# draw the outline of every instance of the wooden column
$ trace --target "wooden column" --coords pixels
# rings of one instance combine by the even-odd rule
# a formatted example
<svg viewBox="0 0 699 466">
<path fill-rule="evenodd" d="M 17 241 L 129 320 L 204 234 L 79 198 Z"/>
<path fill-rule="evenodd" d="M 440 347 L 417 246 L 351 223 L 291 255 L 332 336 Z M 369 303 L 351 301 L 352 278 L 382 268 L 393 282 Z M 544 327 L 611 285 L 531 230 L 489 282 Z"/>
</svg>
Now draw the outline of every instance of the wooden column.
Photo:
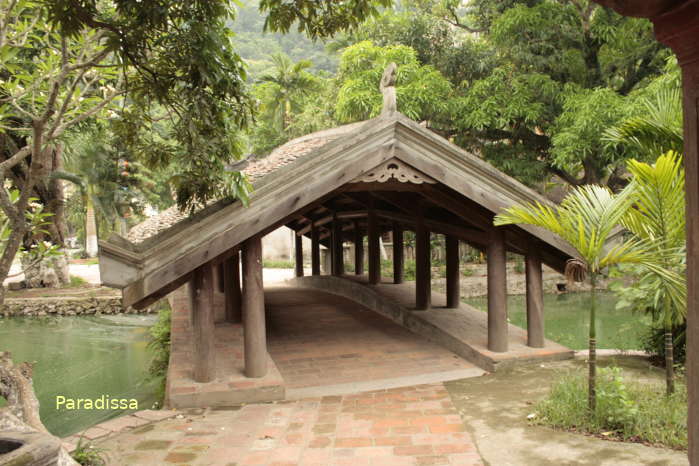
<svg viewBox="0 0 699 466">
<path fill-rule="evenodd" d="M 245 376 L 253 378 L 263 377 L 267 371 L 267 352 L 265 322 L 264 294 L 262 270 L 262 245 L 260 237 L 254 237 L 247 240 L 243 243 L 243 308 L 244 342 Z"/>
<path fill-rule="evenodd" d="M 393 239 L 393 278 L 394 284 L 400 284 L 404 282 L 404 232 L 403 227 L 399 222 L 394 222 L 392 231 Z"/>
<path fill-rule="evenodd" d="M 224 263 L 222 262 L 216 266 L 216 270 L 217 276 L 216 274 L 217 289 L 219 293 L 223 293 L 225 291 L 224 280 Z"/>
<path fill-rule="evenodd" d="M 209 382 L 215 378 L 215 348 L 214 329 L 215 331 L 213 302 L 214 282 L 214 271 L 211 262 L 203 265 L 194 271 L 190 286 L 192 309 L 192 321 L 194 380 L 200 383 Z"/>
<path fill-rule="evenodd" d="M 416 222 L 415 241 L 416 271 L 415 269 L 416 279 L 416 310 L 428 310 L 431 306 L 431 268 L 430 245 L 430 233 L 424 224 L 423 211 L 423 206 L 418 207 L 418 217 Z"/>
<path fill-rule="evenodd" d="M 372 284 L 379 284 L 381 280 L 381 269 L 380 246 L 380 230 L 377 216 L 374 210 L 370 209 L 368 213 L 368 253 L 369 283 Z"/>
<path fill-rule="evenodd" d="M 242 299 L 240 283 L 240 258 L 239 251 L 236 250 L 234 254 L 224 262 L 225 321 L 233 323 L 238 323 L 242 322 Z"/>
<path fill-rule="evenodd" d="M 459 239 L 450 235 L 446 235 L 446 289 L 447 299 L 446 308 L 458 308 L 460 305 L 460 281 L 459 258 Z"/>
<path fill-rule="evenodd" d="M 359 221 L 354 221 L 354 237 L 355 259 L 355 275 L 363 275 L 364 271 L 364 251 L 363 236 Z"/>
<path fill-rule="evenodd" d="M 344 272 L 343 241 L 342 220 L 335 216 L 332 225 L 332 274 L 336 276 L 341 276 Z"/>
<path fill-rule="evenodd" d="M 304 277 L 303 256 L 303 235 L 295 235 L 295 277 Z"/>
<path fill-rule="evenodd" d="M 319 232 L 318 228 L 314 225 L 312 225 L 311 234 L 311 240 L 312 244 L 311 251 L 311 261 L 312 275 L 316 276 L 321 274 L 320 259 L 320 249 Z"/>
<path fill-rule="evenodd" d="M 544 348 L 544 318 L 542 265 L 540 257 L 535 253 L 530 253 L 525 258 L 526 292 L 528 346 L 538 348 Z"/>
<path fill-rule="evenodd" d="M 502 228 L 494 228 L 490 235 L 490 242 L 487 249 L 487 275 L 488 297 L 488 350 L 496 352 L 506 352 L 508 347 L 507 299 L 505 234 Z"/>
</svg>

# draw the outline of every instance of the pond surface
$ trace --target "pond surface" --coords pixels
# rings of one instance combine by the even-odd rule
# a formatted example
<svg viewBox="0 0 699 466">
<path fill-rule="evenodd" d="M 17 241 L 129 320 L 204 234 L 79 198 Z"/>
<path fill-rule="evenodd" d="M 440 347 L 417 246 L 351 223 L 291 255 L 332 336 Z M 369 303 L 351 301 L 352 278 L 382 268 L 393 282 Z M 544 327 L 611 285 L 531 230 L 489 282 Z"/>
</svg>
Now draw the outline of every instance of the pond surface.
<svg viewBox="0 0 699 466">
<path fill-rule="evenodd" d="M 549 294 L 544 296 L 545 337 L 573 349 L 587 349 L 589 329 L 589 293 L 566 293 L 561 295 Z M 599 348 L 631 350 L 641 349 L 641 336 L 647 327 L 642 316 L 628 311 L 615 310 L 616 298 L 612 292 L 597 293 L 597 305 L 596 322 L 597 344 Z M 510 295 L 508 299 L 508 315 L 511 323 L 526 329 L 526 297 L 522 295 Z M 487 310 L 487 297 L 465 298 L 464 302 L 482 310 Z"/>
<path fill-rule="evenodd" d="M 134 399 L 138 401 L 138 409 L 148 409 L 157 401 L 157 382 L 145 382 L 152 352 L 146 347 L 149 340 L 148 327 L 154 323 L 158 316 L 154 315 L 129 315 L 70 317 L 17 317 L 0 319 L 0 351 L 11 351 L 15 363 L 34 361 L 34 387 L 40 403 L 41 419 L 49 431 L 60 437 L 82 431 L 95 424 L 134 410 L 122 409 L 82 409 L 66 410 L 67 402 L 57 410 L 57 397 L 62 396 L 68 399 L 98 399 L 103 396 L 112 399 Z"/>
</svg>

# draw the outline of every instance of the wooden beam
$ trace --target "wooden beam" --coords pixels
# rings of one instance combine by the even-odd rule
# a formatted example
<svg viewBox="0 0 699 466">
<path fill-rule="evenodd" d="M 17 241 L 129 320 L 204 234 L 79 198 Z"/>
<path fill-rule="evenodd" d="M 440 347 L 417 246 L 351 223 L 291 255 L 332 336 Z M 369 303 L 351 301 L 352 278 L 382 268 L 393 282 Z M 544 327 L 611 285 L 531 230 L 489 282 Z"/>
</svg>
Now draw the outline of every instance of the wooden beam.
<svg viewBox="0 0 699 466">
<path fill-rule="evenodd" d="M 354 237 L 355 259 L 355 275 L 363 275 L 364 271 L 364 249 L 362 229 L 360 228 L 359 221 L 355 220 L 353 223 L 354 227 Z"/>
<path fill-rule="evenodd" d="M 507 288 L 505 234 L 504 230 L 500 228 L 494 228 L 491 232 L 491 240 L 487 252 L 487 276 L 488 298 L 488 350 L 496 352 L 506 352 L 508 348 L 507 296 Z"/>
<path fill-rule="evenodd" d="M 320 259 L 320 247 L 319 228 L 314 226 L 311 231 L 311 263 L 312 275 L 317 276 L 321 274 Z"/>
<path fill-rule="evenodd" d="M 262 245 L 260 236 L 247 239 L 243 244 L 243 311 L 245 376 L 252 378 L 263 377 L 267 372 L 267 356 L 264 296 L 262 268 Z"/>
<path fill-rule="evenodd" d="M 215 332 L 213 299 L 214 285 L 214 273 L 212 263 L 208 262 L 196 269 L 193 274 L 190 286 L 190 302 L 192 306 L 192 329 L 194 354 L 193 355 L 193 368 L 194 380 L 199 383 L 211 382 L 215 377 L 216 358 L 215 347 Z"/>
<path fill-rule="evenodd" d="M 398 222 L 393 222 L 392 236 L 393 236 L 393 277 L 394 284 L 400 284 L 404 282 L 404 233 L 403 226 Z"/>
<path fill-rule="evenodd" d="M 528 346 L 538 348 L 543 348 L 545 340 L 544 326 L 543 281 L 542 263 L 540 258 L 534 251 L 525 257 L 526 291 L 527 322 Z"/>
<path fill-rule="evenodd" d="M 417 217 L 415 227 L 416 285 L 415 283 L 416 295 L 416 310 L 428 310 L 431 306 L 431 270 L 430 233 L 425 224 L 423 216 L 423 212 L 424 206 L 420 203 L 416 208 Z"/>
<path fill-rule="evenodd" d="M 446 235 L 446 289 L 447 299 L 446 308 L 459 308 L 460 304 L 460 288 L 459 251 L 459 242 L 458 238 L 450 235 Z"/>
<path fill-rule="evenodd" d="M 381 269 L 380 246 L 380 231 L 378 219 L 376 212 L 373 208 L 370 208 L 368 215 L 368 254 L 369 276 L 369 284 L 379 284 L 381 281 Z"/>
<path fill-rule="evenodd" d="M 303 251 L 303 236 L 295 236 L 295 277 L 304 277 Z"/>
<path fill-rule="evenodd" d="M 238 323 L 242 322 L 242 299 L 240 277 L 240 255 L 237 249 L 236 252 L 224 262 L 225 311 L 226 321 L 233 323 Z"/>
<path fill-rule="evenodd" d="M 225 263 L 221 262 L 217 264 L 216 265 L 216 275 L 217 291 L 222 294 L 225 290 L 224 281 L 224 264 Z"/>
<path fill-rule="evenodd" d="M 367 216 L 366 211 L 347 211 L 343 212 L 339 211 L 332 215 L 325 216 L 313 221 L 299 230 L 296 230 L 296 234 L 299 236 L 309 233 L 311 229 L 311 225 L 316 227 L 320 227 L 333 222 L 335 218 L 347 219 L 361 218 Z"/>
</svg>

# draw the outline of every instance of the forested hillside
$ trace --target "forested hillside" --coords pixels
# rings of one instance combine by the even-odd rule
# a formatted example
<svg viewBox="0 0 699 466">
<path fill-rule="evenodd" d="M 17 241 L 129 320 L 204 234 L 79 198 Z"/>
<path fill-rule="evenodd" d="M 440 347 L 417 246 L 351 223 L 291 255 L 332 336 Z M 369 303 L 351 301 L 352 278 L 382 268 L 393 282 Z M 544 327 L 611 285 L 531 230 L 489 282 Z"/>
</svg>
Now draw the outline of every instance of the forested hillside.
<svg viewBox="0 0 699 466">
<path fill-rule="evenodd" d="M 271 56 L 276 53 L 282 53 L 290 57 L 294 61 L 309 60 L 313 63 L 312 70 L 317 71 L 322 70 L 330 72 L 334 72 L 337 67 L 338 59 L 336 54 L 326 52 L 324 42 L 319 40 L 314 42 L 305 35 L 299 33 L 293 28 L 289 33 L 285 34 L 269 32 L 263 32 L 265 17 L 258 9 L 259 0 L 245 0 L 238 8 L 238 15 L 233 25 L 233 29 L 236 34 L 234 40 L 238 54 L 248 63 L 250 76 L 255 78 L 272 66 Z"/>
</svg>

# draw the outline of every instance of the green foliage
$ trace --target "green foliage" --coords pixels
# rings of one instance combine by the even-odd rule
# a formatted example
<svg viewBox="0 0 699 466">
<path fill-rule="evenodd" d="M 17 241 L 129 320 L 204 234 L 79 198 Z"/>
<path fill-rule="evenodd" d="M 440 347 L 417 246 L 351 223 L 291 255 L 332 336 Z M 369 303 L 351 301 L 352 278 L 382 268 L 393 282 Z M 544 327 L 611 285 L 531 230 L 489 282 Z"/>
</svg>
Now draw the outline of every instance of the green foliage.
<svg viewBox="0 0 699 466">
<path fill-rule="evenodd" d="M 71 453 L 71 457 L 82 466 L 102 466 L 106 465 L 105 455 L 106 451 L 102 448 L 98 448 L 88 442 L 84 442 L 84 437 L 81 436 L 75 448 Z"/>
<path fill-rule="evenodd" d="M 86 280 L 79 276 L 74 275 L 70 275 L 70 280 L 69 287 L 73 288 L 77 288 L 82 287 L 87 284 Z"/>
<path fill-rule="evenodd" d="M 293 269 L 295 266 L 295 262 L 290 260 L 263 260 L 263 268 L 284 269 Z"/>
<path fill-rule="evenodd" d="M 685 384 L 679 384 L 677 392 L 669 397 L 663 396 L 662 387 L 657 384 L 625 381 L 619 368 L 612 367 L 599 370 L 597 411 L 591 416 L 586 405 L 586 375 L 579 371 L 562 374 L 554 384 L 548 397 L 537 404 L 535 423 L 561 429 L 580 431 L 595 434 L 602 434 L 624 440 L 639 441 L 679 449 L 687 449 L 687 393 Z"/>
<path fill-rule="evenodd" d="M 666 330 L 665 326 L 656 324 L 648 327 L 647 331 L 641 336 L 642 342 L 642 349 L 649 354 L 654 363 L 662 365 L 666 363 L 665 344 L 665 336 Z M 684 365 L 686 358 L 686 320 L 682 323 L 670 328 L 673 338 L 673 360 L 676 365 Z"/>
<path fill-rule="evenodd" d="M 363 20 L 378 13 L 378 7 L 389 7 L 394 0 L 348 0 L 341 2 L 329 2 L 322 0 L 260 0 L 260 11 L 269 13 L 264 28 L 273 31 L 288 32 L 295 23 L 299 32 L 303 32 L 311 38 L 318 38 L 331 37 L 335 32 L 345 31 L 356 28 Z"/>
<path fill-rule="evenodd" d="M 151 339 L 148 346 L 154 354 L 149 367 L 149 378 L 152 380 L 158 380 L 161 382 L 160 389 L 161 394 L 160 399 L 164 398 L 165 392 L 165 385 L 170 354 L 171 320 L 171 310 L 166 301 L 162 301 L 162 306 L 158 313 L 158 319 L 154 325 L 149 329 Z"/>
<path fill-rule="evenodd" d="M 447 111 L 451 85 L 438 71 L 429 65 L 424 66 L 419 63 L 414 50 L 403 45 L 379 47 L 368 40 L 348 47 L 342 54 L 337 80 L 339 89 L 336 109 L 338 120 L 346 122 L 368 119 L 379 115 L 382 105 L 382 97 L 378 86 L 382 75 L 388 63 L 395 62 L 398 66 L 396 84 L 397 101 L 400 112 L 415 120 L 425 120 Z"/>
</svg>

